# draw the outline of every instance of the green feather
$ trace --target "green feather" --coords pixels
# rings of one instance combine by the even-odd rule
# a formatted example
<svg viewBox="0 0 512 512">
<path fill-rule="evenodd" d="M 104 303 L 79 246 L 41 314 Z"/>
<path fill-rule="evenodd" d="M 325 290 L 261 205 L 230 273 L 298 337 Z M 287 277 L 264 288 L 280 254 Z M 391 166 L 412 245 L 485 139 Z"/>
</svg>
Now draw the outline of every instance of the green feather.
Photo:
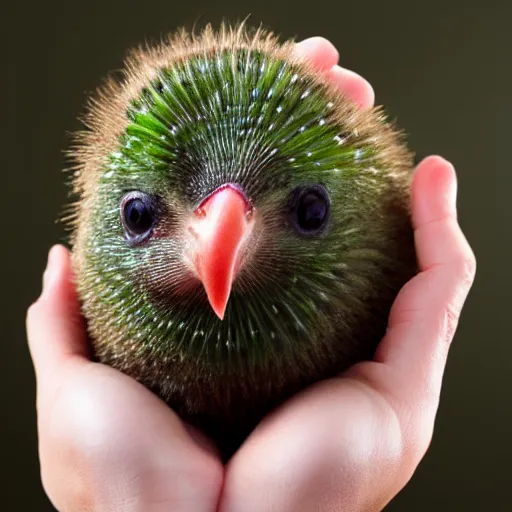
<svg viewBox="0 0 512 512">
<path fill-rule="evenodd" d="M 88 204 L 90 211 L 82 242 L 78 287 L 98 358 L 132 375 L 158 393 L 183 414 L 203 422 L 213 432 L 241 424 L 251 425 L 271 406 L 311 382 L 342 371 L 355 362 L 370 357 L 383 334 L 389 309 L 400 287 L 416 271 L 407 188 L 410 172 L 410 157 L 380 112 L 371 112 L 374 129 L 358 131 L 357 124 L 367 122 L 346 99 L 335 97 L 331 89 L 301 64 L 261 50 L 235 46 L 199 52 L 158 70 L 128 105 L 126 126 L 102 165 Z M 190 285 L 182 260 L 184 220 L 212 190 L 228 182 L 238 184 L 250 199 L 260 220 L 260 233 L 253 256 L 235 281 L 223 322 L 213 313 L 200 282 Z M 302 237 L 290 222 L 289 197 L 295 186 L 322 183 L 329 191 L 332 207 L 327 233 L 317 237 Z M 158 214 L 153 236 L 140 245 L 129 244 L 124 235 L 119 206 L 125 193 L 136 190 L 158 197 Z M 396 146 L 403 158 L 392 168 L 385 154 Z"/>
</svg>

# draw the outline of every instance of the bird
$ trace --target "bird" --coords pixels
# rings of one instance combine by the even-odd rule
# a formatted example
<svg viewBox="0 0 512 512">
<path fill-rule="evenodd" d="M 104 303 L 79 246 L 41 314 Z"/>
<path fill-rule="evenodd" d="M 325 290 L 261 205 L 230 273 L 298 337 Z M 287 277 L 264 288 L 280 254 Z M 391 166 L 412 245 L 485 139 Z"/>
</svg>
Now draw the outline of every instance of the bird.
<svg viewBox="0 0 512 512">
<path fill-rule="evenodd" d="M 264 29 L 223 23 L 218 30 L 209 25 L 197 34 L 182 29 L 157 44 L 136 48 L 127 57 L 122 78 L 109 76 L 89 102 L 69 154 L 72 160 L 71 188 L 74 196 L 66 220 L 69 226 L 73 270 L 94 358 L 133 377 L 161 398 L 184 419 L 211 436 L 227 460 L 263 417 L 290 397 L 318 381 L 338 375 L 357 362 L 371 359 L 385 331 L 391 306 L 400 288 L 418 271 L 410 210 L 410 187 L 414 159 L 403 134 L 380 107 L 361 110 L 294 51 L 294 40 L 284 40 Z"/>
</svg>

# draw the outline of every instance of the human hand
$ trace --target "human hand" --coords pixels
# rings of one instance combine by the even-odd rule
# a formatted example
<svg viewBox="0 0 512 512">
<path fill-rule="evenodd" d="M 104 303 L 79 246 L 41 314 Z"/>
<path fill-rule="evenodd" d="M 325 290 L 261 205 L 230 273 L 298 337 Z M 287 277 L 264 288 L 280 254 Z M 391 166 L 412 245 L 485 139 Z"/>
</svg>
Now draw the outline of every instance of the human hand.
<svg viewBox="0 0 512 512">
<path fill-rule="evenodd" d="M 434 156 L 423 160 L 416 169 L 412 187 L 413 221 L 420 273 L 403 287 L 392 308 L 385 337 L 380 344 L 373 361 L 357 364 L 339 377 L 320 382 L 294 397 L 261 422 L 228 464 L 219 512 L 313 512 L 365 512 L 380 511 L 407 483 L 430 444 L 448 350 L 456 328 L 459 315 L 475 275 L 475 258 L 457 223 L 456 212 L 456 179 L 453 167 L 442 158 Z M 370 85 L 359 76 L 335 66 L 339 55 L 326 40 L 315 39 L 305 42 L 302 49 L 315 55 L 318 69 L 327 73 L 343 92 L 365 109 L 373 105 L 373 92 Z"/>
<path fill-rule="evenodd" d="M 220 460 L 208 443 L 183 423 L 167 405 L 135 380 L 114 369 L 90 360 L 83 320 L 74 287 L 70 279 L 70 263 L 68 251 L 62 245 L 51 249 L 41 297 L 28 309 L 27 324 L 29 345 L 36 371 L 39 450 L 43 486 L 54 506 L 61 512 L 99 511 L 104 512 L 216 511 L 223 478 L 223 468 Z"/>
</svg>

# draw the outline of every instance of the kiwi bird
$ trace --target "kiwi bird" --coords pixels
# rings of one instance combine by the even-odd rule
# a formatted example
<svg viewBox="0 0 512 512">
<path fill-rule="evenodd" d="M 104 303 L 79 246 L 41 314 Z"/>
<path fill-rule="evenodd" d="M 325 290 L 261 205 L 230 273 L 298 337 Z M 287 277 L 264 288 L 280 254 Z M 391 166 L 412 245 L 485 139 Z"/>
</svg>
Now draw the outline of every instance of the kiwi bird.
<svg viewBox="0 0 512 512">
<path fill-rule="evenodd" d="M 162 398 L 185 419 L 199 426 L 217 441 L 225 455 L 232 452 L 266 413 L 305 386 L 341 372 L 360 360 L 370 359 L 385 331 L 389 310 L 399 289 L 417 270 L 410 216 L 410 193 L 413 158 L 402 137 L 380 108 L 360 110 L 295 53 L 293 41 L 280 42 L 274 34 L 241 26 L 208 28 L 195 36 L 182 31 L 157 46 L 135 50 L 128 59 L 122 80 L 110 78 L 91 101 L 84 119 L 86 129 L 79 133 L 71 152 L 74 162 L 73 188 L 77 198 L 70 215 L 72 255 L 78 290 L 95 358 L 134 377 Z"/>
</svg>

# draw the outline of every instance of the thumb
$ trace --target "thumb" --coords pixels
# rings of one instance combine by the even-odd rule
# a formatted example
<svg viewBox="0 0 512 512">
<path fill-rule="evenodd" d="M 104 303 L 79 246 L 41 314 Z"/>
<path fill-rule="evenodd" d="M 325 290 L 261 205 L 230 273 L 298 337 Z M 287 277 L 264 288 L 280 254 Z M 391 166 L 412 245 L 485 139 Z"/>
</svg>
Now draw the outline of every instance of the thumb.
<svg viewBox="0 0 512 512">
<path fill-rule="evenodd" d="M 56 245 L 49 251 L 48 262 L 43 278 L 43 290 L 40 297 L 28 310 L 26 324 L 29 348 L 39 386 L 47 375 L 55 376 L 64 363 L 68 360 L 76 358 L 85 360 L 89 358 L 84 321 L 82 317 L 76 291 L 71 279 L 71 268 L 69 252 L 66 248 L 60 245 Z"/>
</svg>

